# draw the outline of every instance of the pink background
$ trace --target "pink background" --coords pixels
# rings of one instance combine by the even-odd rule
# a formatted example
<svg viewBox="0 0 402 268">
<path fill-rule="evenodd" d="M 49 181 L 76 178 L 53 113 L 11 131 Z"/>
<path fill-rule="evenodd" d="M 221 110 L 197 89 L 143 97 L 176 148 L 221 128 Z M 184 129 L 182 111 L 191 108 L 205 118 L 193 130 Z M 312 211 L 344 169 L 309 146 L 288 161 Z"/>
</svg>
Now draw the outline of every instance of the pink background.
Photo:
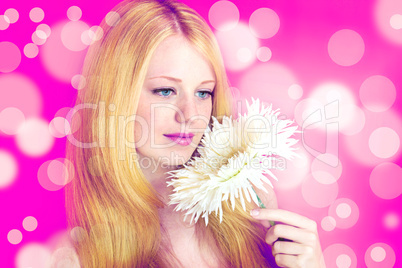
<svg viewBox="0 0 402 268">
<path fill-rule="evenodd" d="M 288 118 L 292 118 L 304 130 L 299 145 L 302 158 L 288 164 L 288 170 L 277 173 L 280 182 L 274 182 L 279 207 L 299 213 L 317 221 L 321 243 L 328 267 L 402 267 L 402 241 L 401 213 L 402 196 L 401 143 L 402 123 L 401 118 L 402 2 L 388 0 L 352 1 L 348 0 L 326 1 L 277 0 L 261 1 L 203 1 L 185 0 L 184 2 L 201 14 L 211 26 L 219 41 L 233 91 L 242 99 L 258 98 L 280 109 Z M 45 261 L 53 255 L 60 237 L 65 234 L 64 192 L 60 180 L 66 139 L 57 126 L 63 126 L 67 108 L 72 106 L 79 87 L 75 75 L 80 73 L 81 64 L 87 50 L 85 30 L 97 25 L 119 1 L 62 1 L 1 1 L 0 8 L 0 216 L 0 251 L 2 267 L 45 267 Z M 34 11 L 36 6 L 43 9 L 44 18 Z M 40 24 L 49 25 L 51 33 L 36 31 L 47 27 Z"/>
</svg>

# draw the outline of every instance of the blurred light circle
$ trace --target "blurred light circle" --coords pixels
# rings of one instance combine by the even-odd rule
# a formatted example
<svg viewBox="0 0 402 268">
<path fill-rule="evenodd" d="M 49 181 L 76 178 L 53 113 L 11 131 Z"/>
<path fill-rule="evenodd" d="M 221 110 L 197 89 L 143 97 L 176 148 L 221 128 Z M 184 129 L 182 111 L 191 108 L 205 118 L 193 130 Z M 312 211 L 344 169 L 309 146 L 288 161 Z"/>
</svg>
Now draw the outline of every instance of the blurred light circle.
<svg viewBox="0 0 402 268">
<path fill-rule="evenodd" d="M 105 19 L 106 23 L 110 26 L 113 27 L 117 25 L 120 21 L 120 16 L 117 12 L 113 11 L 110 11 L 110 12 L 106 14 Z"/>
<path fill-rule="evenodd" d="M 92 38 L 90 36 L 90 31 L 89 29 L 84 31 L 83 31 L 80 38 L 81 38 L 82 43 L 86 45 L 91 45 L 93 42 Z"/>
<path fill-rule="evenodd" d="M 270 38 L 274 36 L 278 31 L 280 27 L 280 21 L 279 17 L 275 11 L 271 9 L 267 8 L 259 8 L 252 13 L 249 20 L 249 27 L 252 34 L 259 38 L 264 39 Z"/>
<path fill-rule="evenodd" d="M 380 158 L 389 158 L 393 156 L 398 152 L 400 145 L 400 138 L 398 134 L 393 129 L 386 127 L 381 127 L 374 130 L 371 134 L 369 138 L 369 147 L 371 152 L 376 156 Z"/>
<path fill-rule="evenodd" d="M 357 266 L 357 260 L 356 255 L 352 248 L 344 244 L 338 244 L 333 244 L 327 247 L 323 252 L 324 257 L 326 265 L 327 268 L 341 268 L 345 267 L 356 268 Z"/>
<path fill-rule="evenodd" d="M 402 2 L 393 0 L 377 0 L 375 6 L 372 7 L 374 12 L 376 25 L 385 38 L 394 43 L 400 45 L 402 44 L 402 36 L 400 31 L 401 21 L 400 14 L 402 14 Z"/>
<path fill-rule="evenodd" d="M 327 153 L 325 154 L 321 154 L 316 157 L 312 162 L 311 169 L 312 175 L 319 183 L 326 184 L 330 184 L 336 182 L 340 177 L 342 173 L 342 165 L 340 161 L 337 156 Z"/>
<path fill-rule="evenodd" d="M 17 108 L 13 107 L 9 107 L 0 111 L 0 130 L 4 133 L 8 135 L 13 135 L 17 134 L 20 127 L 24 122 L 25 121 L 25 117 L 23 113 Z"/>
<path fill-rule="evenodd" d="M 51 260 L 52 267 L 63 268 L 79 268 L 81 267 L 79 261 L 78 256 L 73 247 L 61 247 L 56 250 L 52 253 Z"/>
<path fill-rule="evenodd" d="M 45 39 L 47 39 L 47 35 L 44 31 L 40 30 L 37 29 L 35 32 L 37 36 L 41 39 L 47 40 Z"/>
<path fill-rule="evenodd" d="M 48 127 L 48 123 L 42 119 L 36 118 L 28 118 L 21 127 L 16 137 L 17 147 L 25 154 L 32 157 L 36 157 L 44 155 L 48 153 L 52 149 L 54 142 L 54 138 L 50 135 Z"/>
<path fill-rule="evenodd" d="M 322 105 L 318 100 L 311 98 L 307 98 L 298 102 L 294 110 L 294 116 L 297 123 L 304 128 L 316 128 L 317 124 L 312 123 L 314 124 L 309 125 L 307 119 L 312 116 L 318 111 L 322 110 Z M 314 122 L 318 121 L 319 119 L 318 117 L 317 120 L 311 120 Z"/>
<path fill-rule="evenodd" d="M 209 10 L 208 17 L 210 23 L 216 30 L 223 31 L 231 30 L 236 27 L 239 21 L 239 11 L 236 5 L 229 1 L 218 1 L 213 4 Z"/>
<path fill-rule="evenodd" d="M 30 78 L 24 75 L 17 73 L 12 73 L 6 75 L 0 76 L 0 88 L 3 90 L 0 90 L 0 111 L 9 107 L 13 107 L 18 109 L 24 114 L 25 118 L 39 116 L 42 110 L 42 99 L 39 88 L 36 85 Z M 2 120 L 3 124 L 5 122 Z"/>
<path fill-rule="evenodd" d="M 48 172 L 48 168 L 51 162 L 55 160 L 49 160 L 45 162 L 39 167 L 37 174 L 38 181 L 41 186 L 45 189 L 49 191 L 57 191 L 63 188 L 65 186 L 63 185 L 59 185 L 54 183 L 49 177 Z"/>
<path fill-rule="evenodd" d="M 300 99 L 303 95 L 303 90 L 301 86 L 297 84 L 292 84 L 289 88 L 288 90 L 288 94 L 291 99 L 296 100 Z"/>
<path fill-rule="evenodd" d="M 9 186 L 15 181 L 18 171 L 18 167 L 17 162 L 14 156 L 8 152 L 0 149 L 0 189 L 3 189 Z"/>
<path fill-rule="evenodd" d="M 50 36 L 51 32 L 51 28 L 46 24 L 41 24 L 37 26 L 36 31 L 40 31 L 44 33 L 45 34 L 45 38 L 42 39 L 46 39 Z"/>
<path fill-rule="evenodd" d="M 79 226 L 77 226 L 72 229 L 71 229 L 70 233 L 71 239 L 77 242 L 79 242 L 83 240 L 86 236 L 86 234 L 85 229 Z"/>
<path fill-rule="evenodd" d="M 302 195 L 304 199 L 307 203 L 313 207 L 320 208 L 326 207 L 332 204 L 338 195 L 338 186 L 337 182 L 330 184 L 323 184 L 319 183 L 310 175 L 302 182 Z"/>
<path fill-rule="evenodd" d="M 256 52 L 259 46 L 258 40 L 253 36 L 251 34 L 248 28 L 242 23 L 238 23 L 236 27 L 230 30 L 216 32 L 215 34 L 221 49 L 223 58 L 225 65 L 229 70 L 236 71 L 241 70 L 251 65 L 255 61 L 256 57 Z M 245 61 L 244 62 L 242 57 L 238 58 L 238 53 L 243 54 L 247 48 L 250 52 L 252 57 Z"/>
<path fill-rule="evenodd" d="M 241 62 L 246 63 L 251 62 L 255 59 L 254 58 L 250 50 L 251 49 L 245 48 L 240 48 L 237 52 L 237 59 Z"/>
<path fill-rule="evenodd" d="M 14 71 L 20 65 L 21 61 L 21 53 L 18 47 L 13 43 L 6 41 L 2 42 L 0 42 L 0 60 L 1 58 L 0 72 L 7 73 Z"/>
<path fill-rule="evenodd" d="M 85 23 L 81 21 L 71 21 L 67 23 L 66 23 L 62 29 L 61 35 L 61 39 L 64 46 L 68 49 L 72 51 L 81 51 L 87 48 L 88 45 L 82 42 L 82 38 L 81 37 L 84 31 L 87 31 L 90 27 Z"/>
<path fill-rule="evenodd" d="M 86 84 L 86 80 L 84 76 L 78 74 L 74 76 L 73 76 L 71 80 L 71 84 L 75 89 L 80 90 L 84 88 Z"/>
<path fill-rule="evenodd" d="M 262 62 L 266 62 L 270 60 L 272 56 L 272 51 L 267 47 L 259 47 L 257 51 L 257 58 Z"/>
<path fill-rule="evenodd" d="M 86 50 L 77 51 L 73 51 L 66 47 L 61 39 L 72 37 L 75 40 L 67 40 L 66 44 L 71 47 L 77 49 L 88 47 L 81 42 L 81 36 L 78 29 L 80 26 L 76 27 L 74 26 L 83 22 L 77 21 L 78 22 L 70 21 L 68 23 L 73 23 L 72 27 L 69 26 L 65 28 L 66 22 L 62 21 L 52 26 L 52 33 L 43 46 L 39 55 L 43 65 L 48 73 L 48 74 L 61 81 L 70 83 L 73 76 L 81 72 L 82 66 L 82 62 L 86 54 Z"/>
<path fill-rule="evenodd" d="M 23 245 L 18 251 L 15 258 L 16 268 L 28 268 L 26 267 L 34 268 L 38 268 L 49 267 L 51 255 L 51 251 L 45 245 L 38 243 L 29 243 Z"/>
<path fill-rule="evenodd" d="M 30 10 L 29 16 L 32 21 L 36 23 L 41 22 L 44 18 L 45 15 L 43 10 L 41 8 L 37 7 L 34 8 Z"/>
<path fill-rule="evenodd" d="M 384 248 L 377 246 L 372 249 L 370 255 L 372 259 L 376 262 L 381 262 L 385 259 L 386 255 Z"/>
<path fill-rule="evenodd" d="M 98 26 L 92 26 L 88 31 L 88 35 L 91 41 L 89 44 L 90 45 L 94 42 L 101 40 L 104 34 L 102 27 Z"/>
<path fill-rule="evenodd" d="M 39 51 L 38 46 L 36 44 L 32 43 L 29 43 L 24 46 L 24 55 L 28 58 L 34 58 L 38 55 Z"/>
<path fill-rule="evenodd" d="M 81 9 L 77 6 L 72 6 L 68 8 L 67 13 L 67 17 L 72 21 L 77 21 L 81 18 L 82 14 L 82 13 Z"/>
<path fill-rule="evenodd" d="M 328 214 L 335 219 L 336 223 L 336 227 L 342 229 L 346 229 L 351 227 L 355 225 L 359 218 L 359 209 L 356 203 L 353 201 L 347 198 L 341 198 L 336 200 L 330 205 Z"/>
<path fill-rule="evenodd" d="M 302 145 L 309 154 L 316 157 L 322 154 L 323 152 L 327 154 L 338 155 L 339 153 L 339 133 L 329 131 L 325 133 L 319 129 L 314 129 L 304 128 L 301 136 L 300 141 Z M 322 174 L 315 174 L 314 176 L 318 175 L 319 176 L 323 176 L 320 180 L 329 184 L 331 182 L 336 180 L 330 173 L 323 171 L 315 171 Z"/>
<path fill-rule="evenodd" d="M 396 14 L 392 16 L 390 20 L 390 24 L 393 29 L 397 30 L 402 29 L 402 15 L 400 14 Z"/>
<path fill-rule="evenodd" d="M 361 36 L 356 32 L 352 30 L 347 29 L 343 29 L 333 34 L 330 39 L 328 45 L 328 52 L 331 59 L 337 64 L 343 66 L 350 66 L 355 64 L 359 62 L 363 56 L 365 49 L 365 45 L 363 40 Z"/>
<path fill-rule="evenodd" d="M 292 159 L 294 160 L 286 162 L 286 169 L 278 171 L 278 175 L 275 170 L 272 170 L 273 173 L 282 178 L 275 182 L 275 189 L 287 190 L 296 188 L 301 185 L 303 181 L 308 173 L 310 164 L 310 159 L 308 154 L 304 150 L 300 148 L 298 152 L 299 157 Z"/>
<path fill-rule="evenodd" d="M 39 45 L 43 45 L 46 41 L 46 39 L 42 39 L 42 38 L 38 36 L 38 31 L 36 31 L 32 33 L 31 39 L 34 44 Z M 42 34 L 43 32 L 42 36 L 46 35 L 45 34 L 43 31 Z"/>
<path fill-rule="evenodd" d="M 370 246 L 366 251 L 365 256 L 365 264 L 366 264 L 368 268 L 372 268 L 376 267 L 380 268 L 389 267 L 394 267 L 396 259 L 396 256 L 394 250 L 388 244 L 382 243 L 375 243 Z"/>
<path fill-rule="evenodd" d="M 336 259 L 336 263 L 337 267 L 342 268 L 347 268 L 351 267 L 352 261 L 349 255 L 345 254 L 340 254 Z"/>
<path fill-rule="evenodd" d="M 7 235 L 8 242 L 15 245 L 20 243 L 22 240 L 22 236 L 23 238 L 21 231 L 20 231 L 17 229 L 13 229 L 9 231 Z"/>
<path fill-rule="evenodd" d="M 56 138 L 62 138 L 71 133 L 70 125 L 68 121 L 63 117 L 57 117 L 53 119 L 52 120 L 49 124 L 49 131 L 52 136 Z"/>
<path fill-rule="evenodd" d="M 35 217 L 31 216 L 27 216 L 23 221 L 23 228 L 27 231 L 33 231 L 37 228 L 38 224 L 38 223 Z"/>
<path fill-rule="evenodd" d="M 334 230 L 336 226 L 336 222 L 334 218 L 330 216 L 325 216 L 321 221 L 321 228 L 326 231 L 330 231 Z"/>
<path fill-rule="evenodd" d="M 322 128 L 324 127 L 325 123 L 323 118 L 322 117 L 322 113 L 324 109 L 321 103 L 317 102 L 318 103 L 310 102 L 310 100 L 308 100 L 303 104 L 307 104 L 311 106 L 307 107 L 303 107 L 306 109 L 302 112 L 301 117 L 302 118 L 301 123 L 300 123 L 303 129 L 313 129 L 319 127 L 317 126 L 322 126 Z"/>
<path fill-rule="evenodd" d="M 344 203 L 340 203 L 336 208 L 336 212 L 337 216 L 344 219 L 349 217 L 351 214 L 351 208 L 348 204 Z"/>
<path fill-rule="evenodd" d="M 9 22 L 10 24 L 15 23 L 17 22 L 19 18 L 19 14 L 17 10 L 13 8 L 11 8 L 7 9 L 4 13 L 4 14 L 9 20 Z"/>
<path fill-rule="evenodd" d="M 2 15 L 0 15 L 0 30 L 5 30 L 9 27 L 10 23 L 10 19 L 6 16 Z"/>
<path fill-rule="evenodd" d="M 264 63 L 258 62 L 260 63 L 255 64 L 242 75 L 238 86 L 243 98 L 248 99 L 251 97 L 257 98 L 270 104 L 276 109 L 280 109 L 281 116 L 291 117 L 293 113 L 296 101 L 290 100 L 288 96 L 288 89 L 291 85 L 296 83 L 297 79 L 293 73 L 288 67 L 276 62 L 270 61 Z"/>
<path fill-rule="evenodd" d="M 391 230 L 395 230 L 399 228 L 401 220 L 400 217 L 400 215 L 395 212 L 389 212 L 385 214 L 383 218 L 383 224 L 386 229 Z"/>
<path fill-rule="evenodd" d="M 370 177 L 370 187 L 374 194 L 379 197 L 383 199 L 392 199 L 396 198 L 402 194 L 402 169 L 397 164 L 390 162 L 386 162 L 378 165 L 372 170 Z"/>
<path fill-rule="evenodd" d="M 72 163 L 68 160 L 64 158 L 58 158 L 54 160 L 51 160 L 47 167 L 47 175 L 51 182 L 55 184 L 55 185 L 64 186 L 70 182 L 72 180 L 73 174 L 70 174 L 71 171 L 73 171 L 73 167 Z"/>
<path fill-rule="evenodd" d="M 101 166 L 98 164 L 102 163 L 103 160 L 102 159 L 99 155 L 94 155 L 89 159 L 87 163 L 87 167 L 90 173 L 94 176 L 103 176 L 103 172 L 99 167 Z"/>
<path fill-rule="evenodd" d="M 377 157 L 371 150 L 369 144 L 369 140 L 373 132 L 380 127 L 384 127 L 392 129 L 397 133 L 402 133 L 402 121 L 398 114 L 391 109 L 387 110 L 387 111 L 379 113 L 371 112 L 367 110 L 364 111 L 366 119 L 364 127 L 360 132 L 354 135 L 344 137 L 345 148 L 353 158 L 356 161 L 365 165 L 373 166 L 385 161 L 384 158 Z M 389 162 L 392 162 L 400 156 L 402 151 L 402 147 L 400 145 L 398 150 L 391 158 L 385 159 Z M 387 147 L 385 153 L 392 153 L 392 150 Z M 385 131 L 392 136 L 397 137 L 390 131 Z M 377 140 L 373 139 L 373 144 L 374 146 Z M 379 149 L 381 153 L 384 149 Z M 388 146 L 387 141 L 384 145 Z"/>
<path fill-rule="evenodd" d="M 318 100 L 322 102 L 323 105 L 330 103 L 334 101 L 342 101 L 342 96 L 341 91 L 346 92 L 347 92 L 347 89 L 339 85 L 333 84 L 326 84 L 317 88 L 311 95 Z M 346 101 L 351 101 L 352 98 L 350 98 Z M 338 112 L 334 113 L 332 114 L 338 114 Z"/>
<path fill-rule="evenodd" d="M 360 98 L 364 106 L 369 110 L 375 112 L 382 112 L 390 108 L 393 104 L 396 98 L 396 90 L 395 86 L 391 80 L 384 76 L 379 75 L 375 75 L 366 79 L 362 84 L 359 92 Z"/>
<path fill-rule="evenodd" d="M 63 108 L 62 108 L 56 112 L 55 117 L 63 117 L 67 119 L 66 125 L 68 122 L 70 130 L 71 133 L 75 133 L 79 128 L 81 124 L 81 117 L 78 111 L 73 108 L 69 107 L 65 107 Z"/>
<path fill-rule="evenodd" d="M 346 135 L 354 135 L 360 132 L 364 127 L 366 120 L 365 114 L 364 111 L 357 106 L 353 105 L 349 105 L 343 108 L 348 111 L 345 114 L 349 112 L 351 117 L 351 120 L 339 130 Z"/>
<path fill-rule="evenodd" d="M 339 84 L 329 82 L 321 85 L 314 89 L 309 98 L 316 100 L 321 106 L 314 105 L 314 109 L 309 111 L 309 114 L 303 115 L 305 124 L 312 128 L 317 127 L 323 131 L 332 132 L 336 132 L 345 130 L 351 127 L 355 121 L 355 113 L 357 109 L 355 105 L 355 99 L 351 90 L 344 86 Z M 337 123 L 337 127 L 329 128 L 331 122 L 333 123 Z"/>
<path fill-rule="evenodd" d="M 11 25 L 11 23 L 10 19 L 6 16 L 5 15 L 1 15 L 5 22 L 6 22 L 7 26 L 6 25 L 7 29 L 10 23 Z"/>
</svg>

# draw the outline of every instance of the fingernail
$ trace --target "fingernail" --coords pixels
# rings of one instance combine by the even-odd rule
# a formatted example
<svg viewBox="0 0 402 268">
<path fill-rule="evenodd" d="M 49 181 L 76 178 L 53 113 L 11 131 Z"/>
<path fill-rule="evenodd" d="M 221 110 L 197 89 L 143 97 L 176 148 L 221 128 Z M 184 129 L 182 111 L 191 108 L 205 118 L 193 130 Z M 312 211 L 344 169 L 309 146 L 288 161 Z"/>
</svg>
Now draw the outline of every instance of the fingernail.
<svg viewBox="0 0 402 268">
<path fill-rule="evenodd" d="M 253 209 L 252 211 L 251 209 L 251 214 L 252 216 L 256 216 L 259 215 L 260 212 L 259 209 Z"/>
</svg>

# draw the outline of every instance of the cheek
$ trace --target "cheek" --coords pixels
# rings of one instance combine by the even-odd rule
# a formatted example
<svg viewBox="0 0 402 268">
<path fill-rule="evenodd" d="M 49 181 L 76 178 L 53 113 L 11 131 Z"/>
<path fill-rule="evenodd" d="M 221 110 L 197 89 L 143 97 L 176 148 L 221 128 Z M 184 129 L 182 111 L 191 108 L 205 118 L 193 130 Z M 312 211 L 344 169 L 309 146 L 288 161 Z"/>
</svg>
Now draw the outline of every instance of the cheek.
<svg viewBox="0 0 402 268">
<path fill-rule="evenodd" d="M 150 132 L 151 127 L 150 116 L 151 118 L 150 113 L 146 106 L 143 99 L 142 101 L 140 97 L 140 103 L 137 109 L 134 124 L 134 132 L 135 142 L 143 144 L 144 142 L 144 137 L 148 137 Z"/>
<path fill-rule="evenodd" d="M 199 111 L 199 114 L 202 119 L 203 120 L 197 120 L 200 122 L 196 123 L 200 126 L 204 126 L 206 127 L 211 119 L 212 108 L 212 104 L 211 103 L 207 105 L 205 105 L 200 107 L 198 111 Z"/>
</svg>

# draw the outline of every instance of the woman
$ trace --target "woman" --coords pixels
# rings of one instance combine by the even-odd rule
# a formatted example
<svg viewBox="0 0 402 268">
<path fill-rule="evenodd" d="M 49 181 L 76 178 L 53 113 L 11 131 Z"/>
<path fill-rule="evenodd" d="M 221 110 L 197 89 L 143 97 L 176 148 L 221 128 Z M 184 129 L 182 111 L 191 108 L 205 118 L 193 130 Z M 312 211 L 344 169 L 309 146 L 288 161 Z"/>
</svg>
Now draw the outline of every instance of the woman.
<svg viewBox="0 0 402 268">
<path fill-rule="evenodd" d="M 72 241 L 82 267 L 277 267 L 324 267 L 315 222 L 297 214 L 277 209 L 275 196 L 273 191 L 268 195 L 258 192 L 269 209 L 260 209 L 259 215 L 252 216 L 249 212 L 257 206 L 247 203 L 247 213 L 239 203 L 234 211 L 225 206 L 223 223 L 212 213 L 207 228 L 201 219 L 194 225 L 184 222 L 182 213 L 173 211 L 173 207 L 167 206 L 168 196 L 173 190 L 166 186 L 166 172 L 179 168 L 193 156 L 212 115 L 218 118 L 232 114 L 232 100 L 220 52 L 213 34 L 203 19 L 194 11 L 181 3 L 173 1 L 135 0 L 121 2 L 116 11 L 120 17 L 112 26 L 100 24 L 104 31 L 103 39 L 91 46 L 84 64 L 83 74 L 86 79 L 86 88 L 80 91 L 77 99 L 76 112 L 81 117 L 81 124 L 76 132 L 69 137 L 67 156 L 73 164 L 75 177 L 66 187 L 66 203 L 69 228 L 80 227 L 83 231 L 79 239 Z M 276 226 L 269 229 L 269 220 L 278 221 Z M 278 236 L 293 241 L 277 241 Z"/>
</svg>

